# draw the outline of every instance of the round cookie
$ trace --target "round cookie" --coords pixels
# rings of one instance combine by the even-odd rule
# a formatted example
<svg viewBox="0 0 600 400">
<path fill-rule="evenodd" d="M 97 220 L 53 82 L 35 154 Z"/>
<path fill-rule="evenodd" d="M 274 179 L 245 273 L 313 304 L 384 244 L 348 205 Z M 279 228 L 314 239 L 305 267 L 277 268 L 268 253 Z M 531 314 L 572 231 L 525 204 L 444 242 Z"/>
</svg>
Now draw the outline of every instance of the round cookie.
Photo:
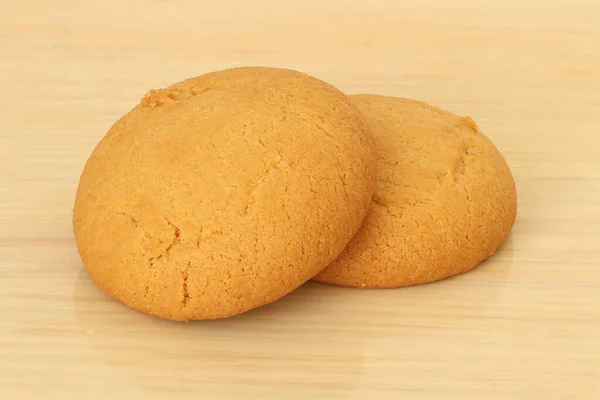
<svg viewBox="0 0 600 400">
<path fill-rule="evenodd" d="M 377 186 L 372 206 L 360 230 L 340 256 L 313 279 L 321 282 L 347 286 L 378 288 L 391 288 L 427 283 L 469 271 L 495 252 L 508 236 L 516 217 L 517 208 L 515 183 L 504 158 L 489 139 L 484 136 L 471 118 L 463 118 L 421 102 L 398 98 L 375 95 L 349 96 L 367 118 L 375 137 L 378 166 Z"/>
<path fill-rule="evenodd" d="M 136 107 L 114 124 L 92 153 L 82 173 L 74 205 L 73 223 L 77 244 L 86 269 L 100 288 L 113 298 L 140 312 L 173 320 L 217 319 L 235 315 L 278 299 L 307 281 L 337 257 L 357 231 L 368 210 L 375 187 L 375 160 L 373 138 L 364 117 L 347 97 L 327 83 L 299 72 L 274 68 L 244 67 L 210 73 L 147 93 Z"/>
</svg>

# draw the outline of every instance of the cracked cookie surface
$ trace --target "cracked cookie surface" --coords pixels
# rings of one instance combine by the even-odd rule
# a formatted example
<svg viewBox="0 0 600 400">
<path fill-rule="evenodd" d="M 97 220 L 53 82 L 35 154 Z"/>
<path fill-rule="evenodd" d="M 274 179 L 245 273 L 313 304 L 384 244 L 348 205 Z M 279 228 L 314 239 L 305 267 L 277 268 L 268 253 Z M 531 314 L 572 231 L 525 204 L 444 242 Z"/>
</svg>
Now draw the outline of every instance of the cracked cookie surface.
<svg viewBox="0 0 600 400">
<path fill-rule="evenodd" d="M 224 70 L 185 80 L 167 88 L 148 92 L 137 106 L 115 123 L 93 151 L 82 173 L 75 201 L 73 220 L 77 244 L 86 268 L 99 287 L 111 297 L 141 312 L 174 320 L 216 319 L 235 315 L 280 298 L 314 276 L 341 252 L 358 229 L 368 209 L 375 187 L 375 167 L 374 144 L 368 125 L 354 104 L 343 94 L 328 84 L 304 74 L 289 70 L 256 67 Z"/>
<path fill-rule="evenodd" d="M 378 163 L 377 184 L 372 206 L 361 228 L 348 246 L 336 260 L 313 279 L 323 282 L 346 286 L 384 288 L 407 286 L 435 281 L 469 271 L 495 252 L 510 233 L 517 212 L 516 191 L 513 177 L 503 157 L 490 140 L 482 134 L 472 118 L 463 118 L 421 102 L 398 98 L 375 95 L 355 95 L 350 97 L 357 105 L 371 126 L 374 135 Z"/>
</svg>

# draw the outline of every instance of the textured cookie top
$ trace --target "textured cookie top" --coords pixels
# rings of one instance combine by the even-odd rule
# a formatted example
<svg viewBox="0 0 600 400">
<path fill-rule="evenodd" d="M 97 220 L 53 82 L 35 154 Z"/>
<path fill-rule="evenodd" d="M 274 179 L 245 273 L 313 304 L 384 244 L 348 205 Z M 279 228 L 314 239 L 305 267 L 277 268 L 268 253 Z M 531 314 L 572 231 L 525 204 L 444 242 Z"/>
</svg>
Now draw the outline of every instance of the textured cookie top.
<svg viewBox="0 0 600 400">
<path fill-rule="evenodd" d="M 378 165 L 377 187 L 371 208 L 360 230 L 337 260 L 316 276 L 315 280 L 342 285 L 365 287 L 398 287 L 430 282 L 468 271 L 495 252 L 510 232 L 516 215 L 516 189 L 511 173 L 503 157 L 490 140 L 483 135 L 471 118 L 463 118 L 421 102 L 404 99 L 374 95 L 350 96 L 365 116 L 375 136 Z"/>
<path fill-rule="evenodd" d="M 161 90 L 150 90 L 137 106 L 114 125 L 92 153 L 82 174 L 74 206 L 74 229 L 81 256 L 91 276 L 110 296 L 142 312 L 176 320 L 220 318 L 234 315 L 277 299 L 312 277 L 338 255 L 358 229 L 368 209 L 375 186 L 375 162 L 371 133 L 363 117 L 348 98 L 330 85 L 304 74 L 290 70 L 256 67 L 225 70 L 186 80 Z"/>
</svg>

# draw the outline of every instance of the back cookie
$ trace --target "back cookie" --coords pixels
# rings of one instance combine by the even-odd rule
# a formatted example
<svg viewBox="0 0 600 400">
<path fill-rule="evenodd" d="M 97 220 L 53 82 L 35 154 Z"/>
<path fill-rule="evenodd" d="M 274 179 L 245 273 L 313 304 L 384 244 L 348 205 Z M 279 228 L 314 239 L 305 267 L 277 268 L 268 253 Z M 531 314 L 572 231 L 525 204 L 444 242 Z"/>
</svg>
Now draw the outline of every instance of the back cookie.
<svg viewBox="0 0 600 400">
<path fill-rule="evenodd" d="M 377 187 L 371 208 L 360 230 L 340 256 L 313 279 L 321 282 L 347 286 L 378 288 L 389 288 L 428 283 L 469 271 L 495 252 L 508 236 L 515 220 L 517 209 L 515 182 L 504 158 L 489 139 L 482 134 L 471 118 L 462 118 L 419 101 L 374 95 L 350 96 L 368 121 L 375 136 L 378 165 Z"/>
</svg>

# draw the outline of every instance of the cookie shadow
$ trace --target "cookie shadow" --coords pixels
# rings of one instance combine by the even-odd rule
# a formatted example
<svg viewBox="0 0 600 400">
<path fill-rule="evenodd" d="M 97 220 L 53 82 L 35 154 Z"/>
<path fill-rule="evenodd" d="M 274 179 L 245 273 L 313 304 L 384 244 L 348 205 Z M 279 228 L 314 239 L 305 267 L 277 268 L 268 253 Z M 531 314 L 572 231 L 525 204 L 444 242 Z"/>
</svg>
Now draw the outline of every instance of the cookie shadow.
<svg viewBox="0 0 600 400">
<path fill-rule="evenodd" d="M 339 307 L 353 308 L 354 312 L 349 314 L 350 319 L 347 324 L 356 327 L 362 327 L 363 337 L 373 337 L 382 339 L 399 338 L 408 342 L 416 327 L 421 332 L 429 330 L 443 335 L 444 330 L 463 325 L 470 320 L 479 318 L 486 313 L 487 309 L 494 305 L 504 288 L 513 264 L 513 239 L 510 235 L 495 254 L 467 273 L 448 278 L 437 282 L 409 287 L 392 289 L 337 288 L 336 294 L 344 298 L 344 302 Z M 332 287 L 331 285 L 315 283 L 323 287 Z M 320 287 L 315 287 L 311 290 L 318 292 Z"/>
<path fill-rule="evenodd" d="M 407 348 L 420 344 L 419 337 L 425 336 L 434 343 L 443 343 L 445 336 L 476 323 L 497 300 L 502 291 L 513 264 L 513 245 L 510 237 L 497 253 L 469 273 L 431 284 L 399 289 L 355 289 L 310 282 L 278 301 L 235 317 L 221 320 L 178 323 L 147 316 L 134 311 L 110 299 L 101 292 L 83 269 L 79 275 L 74 289 L 74 312 L 83 336 L 108 365 L 143 392 L 166 392 L 170 398 L 187 397 L 199 392 L 208 393 L 218 398 L 271 398 L 276 393 L 288 393 L 285 398 L 325 397 L 334 399 L 349 397 L 360 385 L 363 375 L 374 372 L 365 367 L 366 360 L 387 357 L 401 363 Z"/>
<path fill-rule="evenodd" d="M 95 284 L 84 269 L 76 281 L 74 292 L 74 312 L 83 336 L 108 366 L 143 392 L 164 392 L 169 394 L 169 398 L 186 397 L 194 393 L 207 393 L 218 398 L 265 398 L 276 393 L 290 393 L 289 398 L 323 397 L 332 398 L 346 398 L 359 381 L 364 369 L 364 353 L 360 336 L 332 328 L 328 308 L 328 293 L 339 290 L 309 283 L 276 302 L 235 317 L 221 320 L 180 323 L 150 317 L 134 311 L 108 298 Z"/>
</svg>

